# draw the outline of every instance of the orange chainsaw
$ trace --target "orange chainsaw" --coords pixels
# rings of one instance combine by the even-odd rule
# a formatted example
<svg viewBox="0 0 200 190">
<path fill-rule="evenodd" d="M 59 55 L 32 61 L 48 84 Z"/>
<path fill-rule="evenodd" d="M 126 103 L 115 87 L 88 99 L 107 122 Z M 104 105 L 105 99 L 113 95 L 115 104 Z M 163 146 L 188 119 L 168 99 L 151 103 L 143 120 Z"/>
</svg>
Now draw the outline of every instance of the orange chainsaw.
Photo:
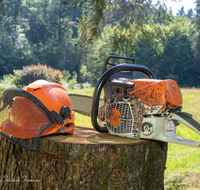
<svg viewBox="0 0 200 190">
<path fill-rule="evenodd" d="M 70 99 L 72 104 L 73 110 L 85 114 L 91 114 L 92 125 L 98 132 L 105 133 L 109 132 L 109 134 L 124 137 L 136 139 L 149 139 L 191 146 L 200 146 L 200 142 L 193 141 L 188 139 L 177 136 L 176 131 L 177 126 L 181 123 L 192 130 L 200 134 L 200 124 L 192 118 L 192 115 L 181 111 L 182 107 L 182 97 L 181 92 L 176 82 L 170 79 L 164 80 L 157 80 L 154 75 L 147 67 L 140 65 L 134 65 L 134 59 L 126 57 L 110 56 L 106 60 L 103 67 L 103 73 L 94 91 L 93 97 L 69 94 Z M 124 64 L 116 65 L 109 63 L 110 58 L 132 61 L 133 64 Z M 103 91 L 105 97 L 101 101 L 100 96 Z M 113 66 L 108 70 L 107 66 Z"/>
</svg>

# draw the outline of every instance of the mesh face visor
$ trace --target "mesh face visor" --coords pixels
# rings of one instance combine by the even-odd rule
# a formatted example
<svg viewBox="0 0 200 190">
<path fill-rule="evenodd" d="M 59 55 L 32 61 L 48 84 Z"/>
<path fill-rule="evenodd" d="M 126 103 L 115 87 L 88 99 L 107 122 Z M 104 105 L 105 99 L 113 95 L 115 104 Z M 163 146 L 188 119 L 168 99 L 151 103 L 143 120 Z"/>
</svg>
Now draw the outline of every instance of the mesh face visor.
<svg viewBox="0 0 200 190">
<path fill-rule="evenodd" d="M 38 99 L 34 96 L 28 92 L 21 89 L 15 88 L 6 89 L 0 99 L 0 135 L 21 146 L 29 150 L 36 150 L 40 139 L 45 130 L 49 128 L 54 124 L 63 124 L 63 118 L 54 111 L 49 111 L 43 103 Z"/>
</svg>

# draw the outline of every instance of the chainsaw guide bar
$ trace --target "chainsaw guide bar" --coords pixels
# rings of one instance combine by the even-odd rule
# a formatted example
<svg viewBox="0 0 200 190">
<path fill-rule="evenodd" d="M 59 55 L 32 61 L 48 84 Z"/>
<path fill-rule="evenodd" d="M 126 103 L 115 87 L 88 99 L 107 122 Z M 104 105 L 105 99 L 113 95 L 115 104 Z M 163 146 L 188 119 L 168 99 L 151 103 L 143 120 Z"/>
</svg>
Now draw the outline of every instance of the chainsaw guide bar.
<svg viewBox="0 0 200 190">
<path fill-rule="evenodd" d="M 87 116 L 91 116 L 91 110 L 93 97 L 87 95 L 73 94 L 68 94 L 69 97 L 71 101 L 72 106 L 74 111 L 83 115 Z M 100 107 L 104 104 L 103 99 L 100 99 Z"/>
</svg>

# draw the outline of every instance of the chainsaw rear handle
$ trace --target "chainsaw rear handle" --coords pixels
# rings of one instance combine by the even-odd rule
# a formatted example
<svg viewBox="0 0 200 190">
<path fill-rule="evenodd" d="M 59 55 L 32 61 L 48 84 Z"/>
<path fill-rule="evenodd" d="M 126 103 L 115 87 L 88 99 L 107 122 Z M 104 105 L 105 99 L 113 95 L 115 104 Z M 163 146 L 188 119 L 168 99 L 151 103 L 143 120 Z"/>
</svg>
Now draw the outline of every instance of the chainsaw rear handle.
<svg viewBox="0 0 200 190">
<path fill-rule="evenodd" d="M 175 112 L 174 114 L 170 114 L 168 117 L 168 119 L 176 120 L 183 124 L 187 127 L 196 132 L 200 135 L 200 124 L 196 121 L 190 116 L 186 113 L 182 112 Z M 195 141 L 181 137 L 177 136 L 175 132 L 175 134 L 169 132 L 168 134 L 167 132 L 167 142 L 169 142 L 179 144 L 190 146 L 200 147 L 200 142 L 196 141 Z"/>
<path fill-rule="evenodd" d="M 123 64 L 112 67 L 112 68 L 109 69 L 102 75 L 97 84 L 94 91 L 93 98 L 92 108 L 91 115 L 91 121 L 93 126 L 98 132 L 107 133 L 108 131 L 107 127 L 100 127 L 97 121 L 98 112 L 99 106 L 99 102 L 101 91 L 105 84 L 108 79 L 117 72 L 125 70 L 142 72 L 144 74 L 150 79 L 156 79 L 156 77 L 154 75 L 147 67 L 139 65 Z"/>
<path fill-rule="evenodd" d="M 132 65 L 133 63 L 134 65 L 135 59 L 128 57 L 115 56 L 111 55 L 112 56 L 108 56 L 105 61 L 103 67 L 102 74 L 104 74 L 107 69 L 107 65 L 114 66 L 116 66 L 116 64 L 109 63 L 109 60 L 112 59 L 120 59 L 132 61 Z"/>
<path fill-rule="evenodd" d="M 181 123 L 195 132 L 200 135 L 200 124 L 196 121 L 190 116 L 186 113 L 180 111 L 178 112 L 172 112 L 167 116 L 162 117 L 164 116 L 153 115 L 150 117 L 143 117 L 143 120 L 142 129 L 140 132 L 140 138 L 143 139 L 155 140 L 172 143 L 190 146 L 198 147 L 200 146 L 200 142 L 188 139 L 182 137 L 177 135 L 176 131 L 177 127 L 176 126 L 175 121 L 177 121 Z"/>
<path fill-rule="evenodd" d="M 171 117 L 175 120 L 177 120 L 182 123 L 186 126 L 190 128 L 192 130 L 196 132 L 200 135 L 200 123 L 199 123 L 186 113 L 182 112 L 175 112 L 173 116 Z"/>
</svg>

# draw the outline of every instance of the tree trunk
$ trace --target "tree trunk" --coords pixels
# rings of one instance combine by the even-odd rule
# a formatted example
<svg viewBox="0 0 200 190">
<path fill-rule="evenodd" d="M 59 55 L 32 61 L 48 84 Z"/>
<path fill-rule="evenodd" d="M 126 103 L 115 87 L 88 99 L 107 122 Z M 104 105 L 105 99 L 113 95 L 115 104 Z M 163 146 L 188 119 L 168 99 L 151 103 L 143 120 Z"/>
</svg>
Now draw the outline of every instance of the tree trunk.
<svg viewBox="0 0 200 190">
<path fill-rule="evenodd" d="M 39 148 L 35 151 L 29 151 L 14 144 L 1 136 L 1 148 L 0 161 L 1 165 L 0 172 L 0 189 L 42 189 L 46 190 L 54 189 L 75 189 L 79 190 L 84 189 L 90 190 L 105 189 L 121 190 L 125 189 L 140 190 L 159 190 L 164 189 L 164 171 L 167 153 L 167 143 L 143 140 L 136 140 L 114 136 L 107 134 L 101 134 L 97 132 L 92 128 L 84 127 L 76 127 L 74 135 L 55 135 L 42 138 L 39 144 Z"/>
</svg>

